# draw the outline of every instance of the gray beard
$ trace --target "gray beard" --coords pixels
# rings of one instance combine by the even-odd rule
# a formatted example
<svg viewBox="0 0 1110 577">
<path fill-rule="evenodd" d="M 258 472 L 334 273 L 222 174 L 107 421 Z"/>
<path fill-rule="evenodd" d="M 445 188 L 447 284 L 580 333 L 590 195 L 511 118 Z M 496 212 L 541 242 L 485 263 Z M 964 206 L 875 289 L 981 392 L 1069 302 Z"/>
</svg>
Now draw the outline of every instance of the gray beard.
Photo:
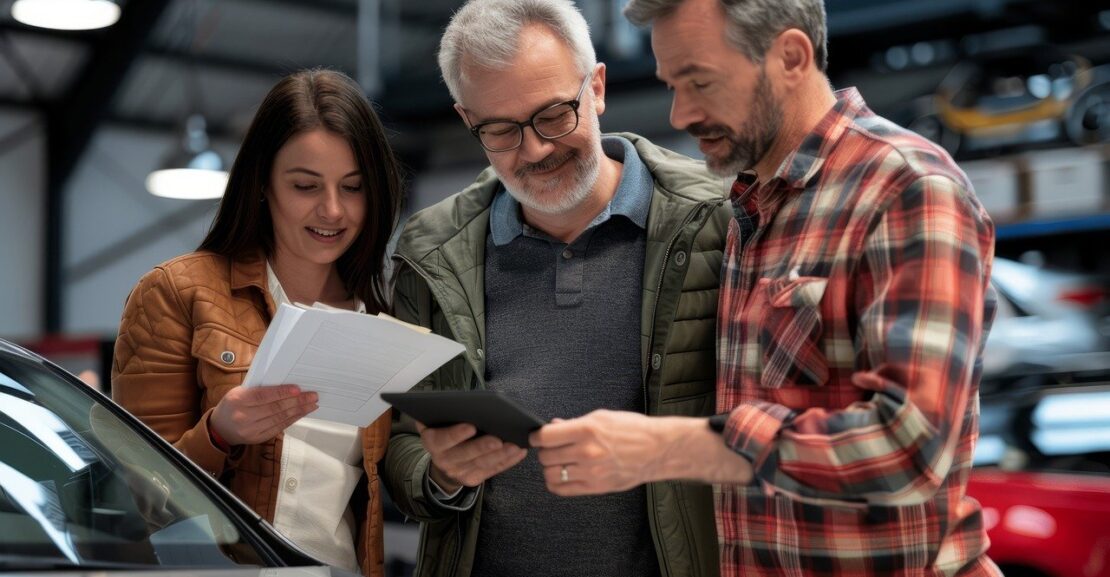
<svg viewBox="0 0 1110 577">
<path fill-rule="evenodd" d="M 599 146 L 587 151 L 582 151 L 577 158 L 572 158 L 568 161 L 574 163 L 574 170 L 570 176 L 562 176 L 552 179 L 537 187 L 529 187 L 519 190 L 506 185 L 508 193 L 523 206 L 538 213 L 550 215 L 564 214 L 579 206 L 589 198 L 597 182 L 600 172 Z M 548 158 L 532 166 L 542 169 L 555 160 L 555 164 L 564 159 L 553 159 Z M 522 183 L 528 171 L 517 171 L 516 181 Z M 506 182 L 503 176 L 498 172 L 499 179 Z M 573 182 L 564 182 L 570 178 Z"/>
</svg>

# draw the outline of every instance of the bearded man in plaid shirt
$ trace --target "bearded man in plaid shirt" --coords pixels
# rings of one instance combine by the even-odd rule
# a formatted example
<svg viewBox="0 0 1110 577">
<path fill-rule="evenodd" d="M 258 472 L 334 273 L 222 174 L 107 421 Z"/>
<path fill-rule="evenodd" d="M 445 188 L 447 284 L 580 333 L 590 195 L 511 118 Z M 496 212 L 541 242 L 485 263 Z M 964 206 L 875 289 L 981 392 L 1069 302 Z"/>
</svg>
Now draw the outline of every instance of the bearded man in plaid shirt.
<svg viewBox="0 0 1110 577">
<path fill-rule="evenodd" d="M 965 175 L 942 149 L 872 113 L 854 88 L 834 92 L 826 76 L 825 15 L 823 0 L 631 0 L 624 13 L 636 24 L 651 24 L 658 75 L 674 93 L 671 124 L 697 137 L 710 169 L 736 179 L 730 191 L 734 210 L 724 260 L 718 318 L 717 417 L 705 419 L 655 417 L 604 411 L 550 425 L 533 434 L 550 490 L 563 496 L 618 491 L 654 480 L 687 479 L 714 483 L 722 575 L 838 575 L 992 576 L 1002 574 L 986 554 L 988 543 L 979 504 L 965 492 L 978 430 L 978 390 L 983 346 L 993 318 L 995 297 L 989 283 L 995 231 Z"/>
</svg>

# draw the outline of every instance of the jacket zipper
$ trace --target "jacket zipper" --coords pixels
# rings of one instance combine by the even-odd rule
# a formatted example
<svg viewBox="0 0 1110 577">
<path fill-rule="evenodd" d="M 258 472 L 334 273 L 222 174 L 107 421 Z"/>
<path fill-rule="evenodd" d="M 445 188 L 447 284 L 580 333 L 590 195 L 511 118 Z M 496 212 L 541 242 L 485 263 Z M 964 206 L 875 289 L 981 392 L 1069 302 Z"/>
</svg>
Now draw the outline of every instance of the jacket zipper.
<svg viewBox="0 0 1110 577">
<path fill-rule="evenodd" d="M 418 266 L 410 259 L 404 255 L 396 254 L 394 256 L 404 262 L 423 278 L 429 289 L 438 302 L 442 303 L 447 301 L 441 293 L 437 289 L 436 285 L 426 272 L 425 270 Z M 470 359 L 469 353 L 466 358 L 472 369 L 479 384 L 479 389 L 485 389 L 484 380 L 482 376 L 482 372 Z M 478 342 L 479 349 L 484 348 L 484 343 Z M 455 327 L 452 327 L 453 332 Z"/>
<path fill-rule="evenodd" d="M 669 241 L 663 257 L 659 279 L 655 294 L 649 330 L 648 357 L 646 361 L 649 368 L 642 382 L 642 392 L 644 404 L 644 414 L 650 414 L 647 384 L 655 370 L 651 365 L 651 359 L 654 346 L 654 331 L 656 324 L 656 317 L 667 267 L 669 262 L 672 249 L 684 230 L 709 204 L 705 203 L 700 203 L 688 213 Z"/>
<path fill-rule="evenodd" d="M 453 577 L 456 573 L 461 560 L 462 548 L 461 521 L 461 513 L 456 512 L 454 516 L 455 528 L 453 535 L 455 542 L 455 551 L 447 575 Z M 396 253 L 395 256 L 407 264 L 423 279 L 437 301 L 441 303 L 446 302 L 442 295 L 438 292 L 435 284 L 423 268 L 417 266 L 410 258 Z M 427 545 L 426 524 L 422 523 L 420 535 L 419 550 L 421 555 L 418 559 L 418 566 L 413 574 L 421 576 L 419 565 Z M 484 388 L 484 380 L 479 376 L 480 372 L 468 358 L 480 388 Z M 484 345 L 479 343 L 480 348 Z M 476 501 L 475 506 L 478 506 Z"/>
<path fill-rule="evenodd" d="M 427 527 L 425 523 L 420 523 L 420 526 L 418 540 L 418 547 L 416 561 L 414 568 L 413 575 L 421 575 L 421 569 L 424 564 L 423 560 L 427 549 L 427 544 L 426 531 Z"/>
<path fill-rule="evenodd" d="M 447 576 L 453 576 L 457 575 L 458 566 L 461 560 L 462 546 L 461 513 L 455 513 L 455 529 L 454 533 L 455 543 L 455 549 L 451 564 Z M 474 506 L 478 506 L 476 502 Z"/>
<path fill-rule="evenodd" d="M 647 363 L 648 369 L 642 382 L 642 392 L 644 404 L 644 414 L 651 415 L 648 394 L 648 384 L 656 369 L 652 368 L 651 360 L 653 354 L 657 310 L 671 253 L 675 244 L 687 226 L 710 204 L 706 203 L 700 203 L 688 213 L 669 241 L 662 260 L 661 270 L 652 310 L 651 323 L 649 330 L 648 356 Z M 655 487 L 649 483 L 646 487 L 648 498 L 649 530 L 660 551 L 664 551 L 662 544 L 662 539 L 658 533 L 658 524 L 655 508 Z M 660 568 L 661 575 L 668 576 L 673 574 L 669 567 L 665 566 L 667 559 L 665 554 L 660 557 L 662 562 Z"/>
<path fill-rule="evenodd" d="M 650 337 L 648 347 L 648 371 L 642 382 L 642 396 L 644 404 L 644 414 L 650 414 L 647 384 L 654 372 L 650 360 L 654 346 L 654 332 L 658 307 L 665 276 L 671 253 L 675 244 L 687 226 L 711 204 L 703 202 L 694 207 L 686 216 L 669 241 L 662 260 L 660 275 L 652 310 L 651 323 L 649 330 Z M 410 266 L 418 274 L 423 278 L 429 289 L 439 302 L 444 302 L 437 290 L 435 285 L 423 269 L 415 264 L 411 259 L 403 255 L 396 254 L 395 256 Z M 456 515 L 456 551 L 450 567 L 449 575 L 454 575 L 461 557 L 461 532 L 459 515 Z M 657 533 L 654 506 L 650 506 L 649 512 L 653 534 Z M 647 487 L 650 502 L 654 503 L 654 491 L 650 483 Z M 421 551 L 425 549 L 426 541 L 422 534 L 421 545 Z M 662 566 L 660 569 L 668 575 L 672 573 Z M 471 363 L 476 375 L 480 372 Z M 652 537 L 658 540 L 658 534 Z M 480 377 L 477 381 L 482 384 Z"/>
</svg>

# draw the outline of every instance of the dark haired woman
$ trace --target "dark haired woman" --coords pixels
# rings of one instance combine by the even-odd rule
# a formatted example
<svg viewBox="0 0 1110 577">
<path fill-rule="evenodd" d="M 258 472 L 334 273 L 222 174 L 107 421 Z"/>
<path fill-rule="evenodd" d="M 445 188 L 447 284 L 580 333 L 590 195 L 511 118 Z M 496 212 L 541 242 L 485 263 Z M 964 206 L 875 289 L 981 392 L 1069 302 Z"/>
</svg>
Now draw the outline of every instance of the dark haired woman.
<svg viewBox="0 0 1110 577">
<path fill-rule="evenodd" d="M 211 474 L 306 551 L 329 564 L 370 575 L 382 575 L 382 517 L 377 465 L 389 439 L 389 414 L 361 429 L 302 417 L 316 409 L 317 395 L 291 386 L 248 388 L 239 387 L 276 307 L 283 302 L 321 303 L 374 314 L 387 308 L 382 268 L 387 244 L 397 220 L 401 192 L 397 166 L 379 121 L 358 85 L 341 73 L 311 69 L 286 77 L 271 90 L 257 112 L 230 173 L 227 188 L 211 230 L 196 252 L 163 263 L 143 277 L 128 298 L 116 346 L 112 382 L 115 399 Z"/>
</svg>

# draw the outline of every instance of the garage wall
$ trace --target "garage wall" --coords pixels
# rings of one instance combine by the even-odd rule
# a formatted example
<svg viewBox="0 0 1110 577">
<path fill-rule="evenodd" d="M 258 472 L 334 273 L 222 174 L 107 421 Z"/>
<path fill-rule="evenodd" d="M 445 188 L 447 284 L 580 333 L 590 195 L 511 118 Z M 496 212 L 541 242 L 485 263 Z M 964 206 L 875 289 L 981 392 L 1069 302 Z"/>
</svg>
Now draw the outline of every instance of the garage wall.
<svg viewBox="0 0 1110 577">
<path fill-rule="evenodd" d="M 70 334 L 87 334 L 114 337 L 126 297 L 140 276 L 159 263 L 194 249 L 206 233 L 218 205 L 216 200 L 189 201 L 158 198 L 146 192 L 144 182 L 147 174 L 158 166 L 175 143 L 173 134 L 109 127 L 98 131 L 73 175 L 66 193 L 63 240 L 64 253 L 63 331 Z M 237 148 L 237 143 L 215 142 L 214 146 L 230 165 Z"/>
<path fill-rule="evenodd" d="M 41 120 L 37 115 L 14 109 L 0 109 L 0 189 L 0 338 L 23 339 L 37 335 L 41 324 L 43 270 L 42 261 L 42 248 L 45 237 L 44 169 L 45 141 Z"/>
</svg>

